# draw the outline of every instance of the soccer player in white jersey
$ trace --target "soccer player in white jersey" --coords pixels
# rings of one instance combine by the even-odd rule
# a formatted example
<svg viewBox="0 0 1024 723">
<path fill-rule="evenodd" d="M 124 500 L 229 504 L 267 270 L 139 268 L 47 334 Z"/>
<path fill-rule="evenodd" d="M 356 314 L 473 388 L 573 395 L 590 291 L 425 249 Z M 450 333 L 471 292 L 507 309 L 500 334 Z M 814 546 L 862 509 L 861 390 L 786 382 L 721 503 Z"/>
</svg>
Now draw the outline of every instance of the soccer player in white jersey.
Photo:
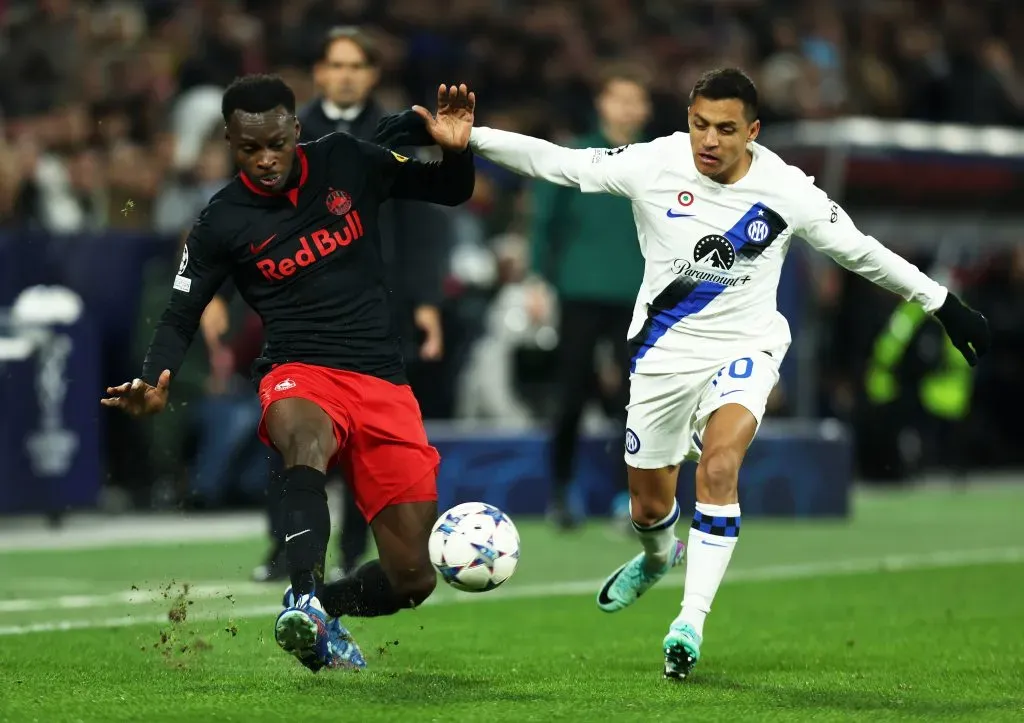
<svg viewBox="0 0 1024 723">
<path fill-rule="evenodd" d="M 688 552 L 682 608 L 663 641 L 666 677 L 684 679 L 699 659 L 705 620 L 736 545 L 742 521 L 737 491 L 740 465 L 758 428 L 791 339 L 788 324 L 775 305 L 783 258 L 793 238 L 800 237 L 850 270 L 907 299 L 918 302 L 941 321 L 953 343 L 973 365 L 989 346 L 988 321 L 908 262 L 856 228 L 846 213 L 804 174 L 755 141 L 759 131 L 757 91 L 741 70 L 721 69 L 704 74 L 689 97 L 688 131 L 615 149 L 568 149 L 531 137 L 483 127 L 473 128 L 470 143 L 476 153 L 516 173 L 591 192 L 604 192 L 630 198 L 646 266 L 629 333 L 632 355 L 625 456 L 628 465 L 632 520 L 644 551 L 615 571 L 602 586 L 596 601 L 602 610 L 613 613 L 632 604 Z M 679 464 L 688 458 L 697 460 L 696 504 L 686 546 L 674 533 L 680 513 L 675 496 Z"/>
</svg>

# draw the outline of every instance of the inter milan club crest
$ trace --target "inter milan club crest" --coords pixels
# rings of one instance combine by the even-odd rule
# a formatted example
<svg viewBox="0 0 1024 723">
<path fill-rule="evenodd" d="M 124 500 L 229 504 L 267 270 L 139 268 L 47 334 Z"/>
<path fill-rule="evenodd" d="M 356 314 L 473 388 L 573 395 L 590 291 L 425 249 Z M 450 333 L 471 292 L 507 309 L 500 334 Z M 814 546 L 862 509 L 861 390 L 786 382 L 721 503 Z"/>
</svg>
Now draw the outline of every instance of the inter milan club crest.
<svg viewBox="0 0 1024 723">
<path fill-rule="evenodd" d="M 749 242 L 756 244 L 764 243 L 768 238 L 771 233 L 771 229 L 767 221 L 759 217 L 753 219 L 746 224 L 745 229 L 746 236 Z"/>
<path fill-rule="evenodd" d="M 341 216 L 347 213 L 352 207 L 352 198 L 347 192 L 331 188 L 326 198 L 326 206 L 331 213 L 335 215 Z"/>
</svg>

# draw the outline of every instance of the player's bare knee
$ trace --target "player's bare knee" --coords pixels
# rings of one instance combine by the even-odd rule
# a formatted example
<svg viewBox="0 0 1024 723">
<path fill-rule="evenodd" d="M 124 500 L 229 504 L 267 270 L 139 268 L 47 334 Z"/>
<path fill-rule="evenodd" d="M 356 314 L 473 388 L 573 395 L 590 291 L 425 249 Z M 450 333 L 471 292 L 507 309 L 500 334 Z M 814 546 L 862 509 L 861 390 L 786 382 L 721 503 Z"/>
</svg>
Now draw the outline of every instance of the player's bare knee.
<svg viewBox="0 0 1024 723">
<path fill-rule="evenodd" d="M 742 456 L 727 448 L 704 448 L 697 472 L 697 483 L 699 500 L 712 504 L 728 504 L 734 502 L 737 494 L 739 470 Z"/>
<path fill-rule="evenodd" d="M 647 469 L 629 468 L 630 507 L 632 520 L 640 526 L 648 526 L 664 519 L 671 513 L 675 503 L 676 482 L 678 471 L 678 465 L 657 469 Z"/>
<path fill-rule="evenodd" d="M 288 430 L 279 446 L 282 455 L 287 467 L 302 465 L 325 471 L 329 460 L 333 452 L 334 441 L 330 434 L 330 430 L 325 430 L 313 425 L 301 425 Z"/>
<path fill-rule="evenodd" d="M 631 493 L 631 501 L 630 506 L 632 521 L 641 526 L 649 526 L 666 518 L 672 513 L 675 501 L 674 497 L 656 494 L 646 493 L 639 494 Z"/>
<path fill-rule="evenodd" d="M 404 601 L 407 601 L 412 608 L 418 606 L 428 599 L 436 587 L 437 577 L 433 567 L 427 565 L 425 569 L 421 567 L 414 570 L 410 570 L 402 574 L 392 583 L 396 594 Z"/>
</svg>

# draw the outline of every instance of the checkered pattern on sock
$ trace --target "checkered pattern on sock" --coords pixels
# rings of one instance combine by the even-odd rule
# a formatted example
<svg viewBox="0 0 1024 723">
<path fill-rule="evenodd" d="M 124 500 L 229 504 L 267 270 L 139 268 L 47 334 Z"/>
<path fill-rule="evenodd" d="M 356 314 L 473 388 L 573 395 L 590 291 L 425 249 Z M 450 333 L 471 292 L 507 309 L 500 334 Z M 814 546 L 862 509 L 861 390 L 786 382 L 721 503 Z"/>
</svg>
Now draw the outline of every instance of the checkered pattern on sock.
<svg viewBox="0 0 1024 723">
<path fill-rule="evenodd" d="M 691 528 L 705 533 L 722 537 L 735 538 L 739 536 L 741 524 L 741 516 L 729 517 L 707 515 L 699 511 L 695 511 L 692 523 Z"/>
</svg>

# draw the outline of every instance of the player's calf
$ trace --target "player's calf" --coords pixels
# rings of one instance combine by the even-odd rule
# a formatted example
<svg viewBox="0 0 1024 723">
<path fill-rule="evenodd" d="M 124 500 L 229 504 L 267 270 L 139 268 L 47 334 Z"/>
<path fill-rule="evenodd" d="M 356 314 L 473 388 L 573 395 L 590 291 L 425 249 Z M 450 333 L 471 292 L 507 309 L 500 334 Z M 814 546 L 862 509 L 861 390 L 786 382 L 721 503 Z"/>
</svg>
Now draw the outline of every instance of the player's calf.
<svg viewBox="0 0 1024 723">
<path fill-rule="evenodd" d="M 742 520 L 737 490 L 739 469 L 746 451 L 756 432 L 756 418 L 746 408 L 730 403 L 713 412 L 704 435 L 704 445 L 696 475 L 697 499 L 688 537 L 688 557 L 681 611 L 673 623 L 665 642 L 666 676 L 684 678 L 699 657 L 699 647 L 704 635 L 704 625 L 739 538 Z"/>
<path fill-rule="evenodd" d="M 735 503 L 738 499 L 738 477 L 743 455 L 740 451 L 725 446 L 721 447 L 705 448 L 698 465 L 696 477 L 697 499 L 710 504 L 722 505 Z"/>
<path fill-rule="evenodd" d="M 437 576 L 436 570 L 432 566 L 425 569 L 417 569 L 405 570 L 394 575 L 392 582 L 392 588 L 396 597 L 404 602 L 404 607 L 414 608 L 418 606 L 427 600 L 436 588 Z"/>
<path fill-rule="evenodd" d="M 323 585 L 318 591 L 318 596 L 328 613 L 332 616 L 374 617 L 391 615 L 410 605 L 393 586 L 378 559 L 362 564 L 353 574 Z"/>
<path fill-rule="evenodd" d="M 394 614 L 400 610 L 421 605 L 433 592 L 436 585 L 436 572 L 429 560 L 428 540 L 431 526 L 436 518 L 436 502 L 414 502 L 391 505 L 379 513 L 371 522 L 380 558 L 363 565 L 351 576 L 324 586 L 319 595 L 327 611 L 334 616 L 374 617 Z"/>
<path fill-rule="evenodd" d="M 628 468 L 630 495 L 630 513 L 633 528 L 643 548 L 646 571 L 651 574 L 664 570 L 674 552 L 675 526 L 680 514 L 675 496 L 678 465 L 654 469 Z"/>
<path fill-rule="evenodd" d="M 629 468 L 630 510 L 633 528 L 644 551 L 620 567 L 607 578 L 598 593 L 597 604 L 604 612 L 615 612 L 631 605 L 684 558 L 684 544 L 676 538 L 675 528 L 681 512 L 675 499 L 675 482 L 679 467 L 672 466 L 656 469 Z"/>
<path fill-rule="evenodd" d="M 405 569 L 387 571 L 380 560 L 373 560 L 361 566 L 351 575 L 334 582 L 326 584 L 318 591 L 318 596 L 329 614 L 336 616 L 374 617 L 391 615 L 403 609 L 413 608 L 423 603 L 433 592 L 436 586 L 436 573 L 432 565 L 425 569 L 415 564 Z"/>
<path fill-rule="evenodd" d="M 299 398 L 286 398 L 274 402 L 267 410 L 266 422 L 268 434 L 273 444 L 283 456 L 285 465 L 280 504 L 282 533 L 291 584 L 297 596 L 313 594 L 322 583 L 328 541 L 330 534 L 330 517 L 326 493 L 326 468 L 338 445 L 331 419 L 324 410 L 312 401 Z"/>
</svg>

